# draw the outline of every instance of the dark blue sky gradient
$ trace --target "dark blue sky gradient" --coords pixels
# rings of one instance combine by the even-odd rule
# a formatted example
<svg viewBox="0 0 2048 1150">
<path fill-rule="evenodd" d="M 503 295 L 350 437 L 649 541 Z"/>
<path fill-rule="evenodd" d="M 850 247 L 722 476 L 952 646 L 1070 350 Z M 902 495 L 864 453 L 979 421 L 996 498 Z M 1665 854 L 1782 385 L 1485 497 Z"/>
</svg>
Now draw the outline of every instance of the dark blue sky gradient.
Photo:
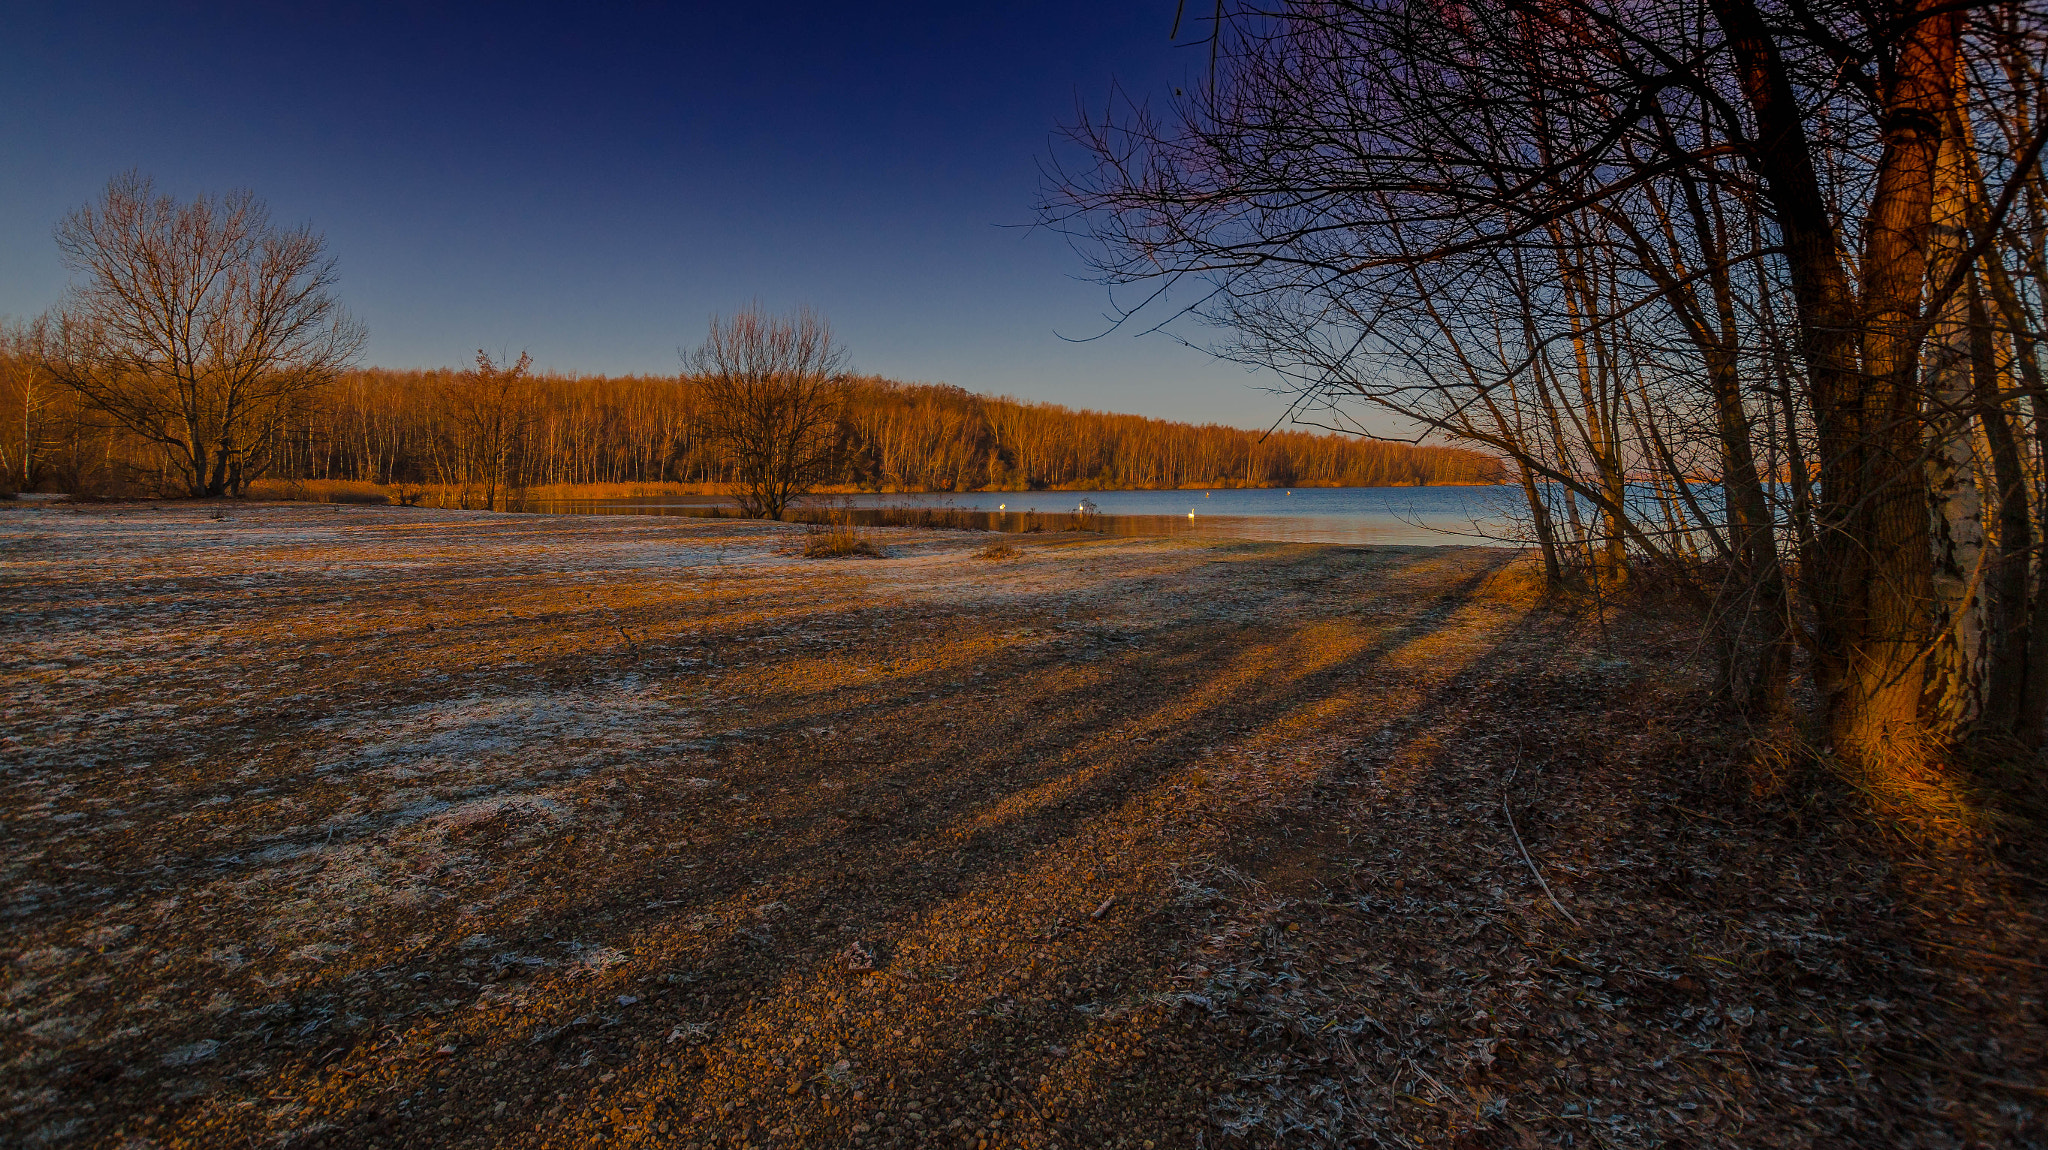
<svg viewBox="0 0 2048 1150">
<path fill-rule="evenodd" d="M 590 373 L 675 372 L 677 346 L 700 339 L 707 317 L 757 299 L 775 310 L 806 302 L 827 314 L 861 370 L 1101 409 L 1264 426 L 1282 410 L 1255 377 L 1160 336 L 1063 342 L 1102 331 L 1107 298 L 1060 236 L 1028 226 L 1053 132 L 1082 103 L 1099 111 L 1115 83 L 1158 99 L 1204 67 L 1203 49 L 1169 44 L 1174 0 L 1135 3 L 523 6 L 79 4 L 13 7 L 0 43 L 0 314 L 29 317 L 55 301 L 65 280 L 50 236 L 55 220 L 133 166 L 177 196 L 248 186 L 285 222 L 312 221 L 340 260 L 345 301 L 371 327 L 370 363 L 401 367 L 463 364 L 473 349 L 530 350 L 543 368 Z"/>
</svg>

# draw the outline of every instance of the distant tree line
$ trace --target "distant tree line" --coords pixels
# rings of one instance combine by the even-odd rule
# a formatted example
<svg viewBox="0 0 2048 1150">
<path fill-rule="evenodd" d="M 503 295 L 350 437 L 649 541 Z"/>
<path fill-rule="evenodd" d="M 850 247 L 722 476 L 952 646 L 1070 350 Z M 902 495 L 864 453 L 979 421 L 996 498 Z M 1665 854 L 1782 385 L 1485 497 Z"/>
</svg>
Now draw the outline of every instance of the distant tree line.
<svg viewBox="0 0 2048 1150">
<path fill-rule="evenodd" d="M 536 375 L 488 361 L 473 370 L 352 370 L 303 397 L 260 446 L 271 477 L 439 485 L 466 492 L 473 507 L 503 506 L 508 492 L 541 485 L 733 482 L 735 461 L 706 433 L 707 401 L 700 381 L 686 377 Z M 1480 452 L 1289 431 L 1271 434 L 983 397 L 950 385 L 901 383 L 870 376 L 849 380 L 830 485 L 880 490 L 951 491 L 1072 487 L 1091 489 L 1262 486 L 1376 486 L 1500 482 L 1501 464 Z M 0 461 L 7 485 L 55 490 L 185 492 L 181 474 L 157 451 L 36 371 L 32 360 L 0 351 Z"/>
<path fill-rule="evenodd" d="M 56 241 L 74 280 L 61 303 L 33 322 L 0 326 L 0 487 L 211 496 L 240 495 L 262 477 L 437 486 L 460 507 L 502 508 L 531 486 L 677 482 L 727 485 L 750 513 L 778 519 L 790 500 L 818 486 L 911 490 L 1297 485 L 1390 485 L 1501 481 L 1499 461 L 1474 450 L 1378 443 L 1344 435 L 1268 434 L 977 397 L 958 388 L 851 376 L 823 318 L 807 311 L 787 321 L 752 307 L 720 321 L 675 377 L 535 376 L 526 355 L 503 365 L 479 350 L 469 371 L 358 370 L 365 332 L 335 298 L 335 264 L 315 231 L 275 226 L 263 204 L 245 191 L 180 203 L 132 171 L 59 223 Z"/>
<path fill-rule="evenodd" d="M 847 382 L 830 483 L 872 489 L 938 491 L 1059 487 L 1166 488 L 1187 486 L 1338 485 L 1367 486 L 1499 482 L 1498 461 L 1470 450 L 1372 442 L 1348 436 L 1281 431 L 1270 436 L 1219 425 L 1196 425 L 978 396 L 957 387 L 858 377 Z M 501 401 L 513 409 L 512 486 L 733 481 L 734 460 L 706 430 L 710 409 L 703 384 L 692 377 L 537 377 L 527 380 Z M 461 484 L 478 466 L 466 457 L 460 409 L 476 373 L 371 370 L 347 374 L 309 405 L 278 447 L 279 473 L 306 478 Z"/>
</svg>

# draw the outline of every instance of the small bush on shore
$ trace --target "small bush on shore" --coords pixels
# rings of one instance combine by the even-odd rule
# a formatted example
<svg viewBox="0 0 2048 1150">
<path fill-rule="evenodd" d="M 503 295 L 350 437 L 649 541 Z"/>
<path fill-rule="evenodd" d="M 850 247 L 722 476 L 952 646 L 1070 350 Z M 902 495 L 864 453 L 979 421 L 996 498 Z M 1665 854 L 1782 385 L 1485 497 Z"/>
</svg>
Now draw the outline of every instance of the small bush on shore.
<svg viewBox="0 0 2048 1150">
<path fill-rule="evenodd" d="M 887 558 L 886 552 L 865 536 L 850 527 L 836 526 L 808 533 L 801 554 L 807 558 Z"/>
</svg>

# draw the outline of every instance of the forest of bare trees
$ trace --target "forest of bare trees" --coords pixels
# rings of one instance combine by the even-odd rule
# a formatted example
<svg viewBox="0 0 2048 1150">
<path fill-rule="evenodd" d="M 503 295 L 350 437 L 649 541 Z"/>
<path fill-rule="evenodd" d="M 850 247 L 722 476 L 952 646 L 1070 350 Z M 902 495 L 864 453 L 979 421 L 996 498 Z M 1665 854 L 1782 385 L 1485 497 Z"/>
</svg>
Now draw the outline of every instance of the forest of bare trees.
<svg viewBox="0 0 2048 1150">
<path fill-rule="evenodd" d="M 1283 373 L 1329 421 L 1388 410 L 1507 459 L 1527 498 L 1526 532 L 1554 581 L 1615 585 L 1648 577 L 1683 590 L 1713 614 L 1729 696 L 1765 713 L 1785 710 L 1795 667 L 1820 689 L 1827 740 L 1850 761 L 1917 762 L 1947 746 L 2039 745 L 2048 708 L 2048 591 L 2040 544 L 2048 524 L 2048 397 L 2041 363 L 2048 210 L 2040 153 L 2048 120 L 2048 11 L 2032 3 L 1679 1 L 1655 4 L 1323 0 L 1214 9 L 1211 74 L 1164 110 L 1124 105 L 1077 126 L 1043 211 L 1080 239 L 1109 285 L 1200 285 L 1194 311 L 1225 333 L 1220 354 Z"/>
<path fill-rule="evenodd" d="M 525 487 L 593 484 L 730 483 L 737 479 L 732 458 L 706 435 L 703 386 L 693 377 L 552 377 L 494 363 L 468 372 L 364 370 L 346 373 L 299 405 L 295 418 L 275 433 L 273 477 L 437 486 L 455 491 L 452 503 L 503 507 L 506 491 Z M 828 485 L 883 490 L 960 491 L 986 488 L 1385 485 L 1499 482 L 1498 460 L 1469 450 L 1366 442 L 1350 436 L 1279 432 L 1269 437 L 1232 427 L 1188 424 L 978 396 L 956 387 L 857 377 L 849 382 Z M 43 381 L 25 358 L 0 351 L 0 465 L 12 486 L 61 490 L 149 493 L 177 489 L 157 452 L 112 427 L 73 395 Z"/>
</svg>

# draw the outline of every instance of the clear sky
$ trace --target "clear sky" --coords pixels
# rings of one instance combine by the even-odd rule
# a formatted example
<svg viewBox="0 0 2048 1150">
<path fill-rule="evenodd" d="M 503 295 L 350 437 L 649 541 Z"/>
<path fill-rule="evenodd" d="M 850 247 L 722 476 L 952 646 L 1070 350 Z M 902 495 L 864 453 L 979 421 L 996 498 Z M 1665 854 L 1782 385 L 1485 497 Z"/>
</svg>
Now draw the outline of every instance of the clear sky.
<svg viewBox="0 0 2048 1150">
<path fill-rule="evenodd" d="M 1175 2 L 972 4 L 936 4 L 259 4 L 10 4 L 0 48 L 0 314 L 26 318 L 55 302 L 65 280 L 50 234 L 57 219 L 132 166 L 178 197 L 246 186 L 287 223 L 312 222 L 340 261 L 344 301 L 371 329 L 368 362 L 391 367 L 462 365 L 475 348 L 532 352 L 539 367 L 587 373 L 674 372 L 677 347 L 700 339 L 708 317 L 757 299 L 774 311 L 808 303 L 828 316 L 861 371 L 1108 410 L 1264 427 L 1284 409 L 1259 378 L 1164 337 L 1102 333 L 1108 298 L 1061 236 L 1029 226 L 1056 126 L 1105 103 L 1113 84 L 1158 98 L 1205 66 L 1203 48 L 1169 42 Z"/>
</svg>

